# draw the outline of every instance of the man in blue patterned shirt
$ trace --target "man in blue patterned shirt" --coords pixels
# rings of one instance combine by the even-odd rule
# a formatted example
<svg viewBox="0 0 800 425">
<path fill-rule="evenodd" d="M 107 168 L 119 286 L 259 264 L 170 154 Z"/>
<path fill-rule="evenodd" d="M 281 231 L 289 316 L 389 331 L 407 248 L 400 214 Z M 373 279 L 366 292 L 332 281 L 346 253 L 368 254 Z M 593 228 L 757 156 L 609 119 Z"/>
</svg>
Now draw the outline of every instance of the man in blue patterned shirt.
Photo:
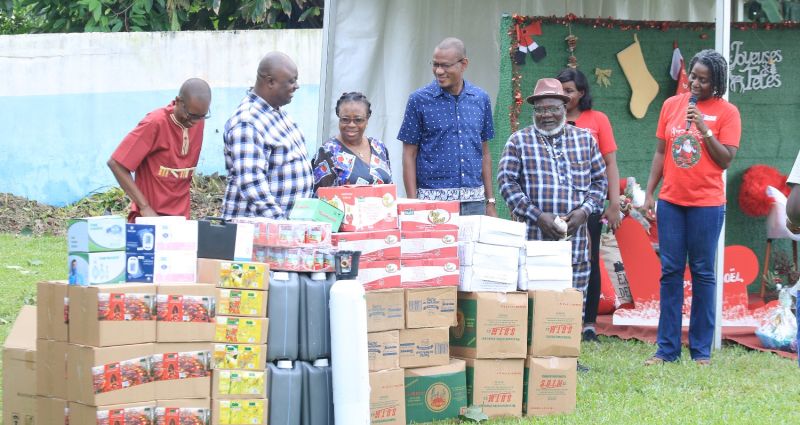
<svg viewBox="0 0 800 425">
<path fill-rule="evenodd" d="M 404 119 L 397 138 L 403 142 L 403 179 L 407 198 L 461 201 L 461 215 L 487 214 L 496 217 L 495 200 L 493 194 L 492 163 L 488 142 L 494 135 L 490 100 L 486 92 L 462 79 L 469 62 L 463 42 L 455 38 L 445 38 L 434 50 L 432 65 L 435 80 L 411 94 L 408 99 Z"/>
<path fill-rule="evenodd" d="M 297 67 L 290 57 L 280 52 L 270 52 L 259 63 L 255 86 L 250 90 L 224 128 L 224 151 L 227 173 L 227 185 L 222 208 L 224 218 L 242 217 L 287 218 L 297 198 L 311 197 L 313 193 L 313 173 L 306 149 L 304 136 L 299 128 L 281 107 L 290 103 L 294 92 L 299 88 Z"/>
<path fill-rule="evenodd" d="M 526 100 L 534 105 L 533 124 L 512 134 L 507 141 L 500 161 L 497 179 L 502 194 L 513 214 L 526 222 L 528 240 L 556 240 L 572 237 L 573 287 L 585 292 L 590 272 L 588 236 L 586 223 L 590 213 L 602 211 L 607 188 L 605 164 L 597 144 L 589 131 L 567 124 L 565 104 L 569 99 L 564 93 L 559 80 L 545 77 L 537 82 L 533 95 Z M 566 231 L 557 224 L 561 220 L 566 221 Z"/>
</svg>

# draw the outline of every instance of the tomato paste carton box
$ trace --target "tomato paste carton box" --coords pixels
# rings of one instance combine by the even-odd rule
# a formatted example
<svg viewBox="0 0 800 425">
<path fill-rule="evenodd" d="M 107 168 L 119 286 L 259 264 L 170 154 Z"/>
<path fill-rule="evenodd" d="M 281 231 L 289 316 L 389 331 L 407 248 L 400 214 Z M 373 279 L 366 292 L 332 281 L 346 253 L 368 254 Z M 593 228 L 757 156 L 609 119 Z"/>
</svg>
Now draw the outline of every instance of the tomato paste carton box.
<svg viewBox="0 0 800 425">
<path fill-rule="evenodd" d="M 359 262 L 359 268 L 358 275 L 356 279 L 364 286 L 365 290 L 375 290 L 401 287 L 401 264 L 400 260 L 387 260 L 383 261 L 377 261 Z"/>
<path fill-rule="evenodd" d="M 156 303 L 157 321 L 156 325 L 157 331 L 156 342 L 207 342 L 212 340 L 214 335 L 217 300 L 217 288 L 208 284 L 159 284 L 157 288 Z"/>
<path fill-rule="evenodd" d="M 118 403 L 95 406 L 90 406 L 70 401 L 68 409 L 69 414 L 68 418 L 70 423 L 75 424 L 107 424 L 111 425 L 122 424 L 151 424 L 152 419 L 156 409 L 156 402 L 153 400 L 150 401 L 127 403 Z"/>
<path fill-rule="evenodd" d="M 182 399 L 157 400 L 153 425 L 172 425 L 193 424 L 204 425 L 210 423 L 211 417 L 211 401 L 207 398 L 188 398 Z"/>
<path fill-rule="evenodd" d="M 457 201 L 439 201 L 400 198 L 397 203 L 399 221 L 401 230 L 406 231 L 439 230 L 458 230 L 459 226 L 460 210 L 460 203 Z"/>
<path fill-rule="evenodd" d="M 527 357 L 525 366 L 523 388 L 523 415 L 528 416 L 541 416 L 554 414 L 573 413 L 576 408 L 577 376 L 577 358 L 541 357 Z"/>
<path fill-rule="evenodd" d="M 391 260 L 401 259 L 401 233 L 397 230 L 385 230 L 383 231 L 349 232 L 337 233 L 333 234 L 332 238 L 333 244 L 340 250 L 357 251 L 361 251 L 360 258 L 360 262 Z"/>
<path fill-rule="evenodd" d="M 409 260 L 401 260 L 401 286 L 405 288 L 440 286 L 453 286 L 455 287 L 459 285 L 459 262 L 457 257 L 451 258 L 440 258 Z"/>
<path fill-rule="evenodd" d="M 36 337 L 42 339 L 48 339 L 58 341 L 68 341 L 68 316 L 69 312 L 68 305 L 68 286 L 66 281 L 42 281 L 37 284 L 37 306 Z"/>
<path fill-rule="evenodd" d="M 419 328 L 443 326 L 455 326 L 457 322 L 456 316 L 457 290 L 456 286 L 445 286 L 443 287 L 430 287 L 406 289 L 405 298 L 405 308 L 406 328 L 410 329 L 415 328 Z"/>
<path fill-rule="evenodd" d="M 216 399 L 212 401 L 212 424 L 228 425 L 268 424 L 268 399 Z"/>
<path fill-rule="evenodd" d="M 211 343 L 195 343 L 158 343 L 154 345 L 151 361 L 151 374 L 155 384 L 155 393 L 156 399 L 200 398 L 210 398 L 211 368 Z"/>
<path fill-rule="evenodd" d="M 99 347 L 91 347 L 82 345 L 70 344 L 67 349 L 67 380 L 69 387 L 69 400 L 89 406 L 96 406 L 134 402 L 145 402 L 155 400 L 155 384 L 151 371 L 151 362 L 155 343 Z"/>
<path fill-rule="evenodd" d="M 121 251 L 125 251 L 126 238 L 125 227 L 126 223 L 125 218 L 118 216 L 98 216 L 96 217 L 77 218 L 68 220 L 67 225 L 67 243 L 68 253 L 74 253 L 78 252 L 83 253 L 98 252 Z"/>
<path fill-rule="evenodd" d="M 396 425 L 406 425 L 405 404 L 405 373 L 403 369 L 392 369 L 374 372 L 370 372 L 369 376 L 370 382 L 370 416 L 373 424 Z"/>
<path fill-rule="evenodd" d="M 509 416 L 518 417 L 522 415 L 523 393 L 523 380 L 525 359 L 475 359 L 465 358 L 466 371 L 467 396 L 469 405 L 479 407 L 488 417 L 496 417 Z"/>
<path fill-rule="evenodd" d="M 458 229 L 453 230 L 408 231 L 402 231 L 401 236 L 401 259 L 420 259 L 443 258 L 450 258 L 458 256 Z"/>
<path fill-rule="evenodd" d="M 82 286 L 69 286 L 69 329 L 70 343 L 99 347 L 156 342 L 156 313 L 155 309 L 156 287 L 150 284 L 119 284 L 121 285 Z"/>
<path fill-rule="evenodd" d="M 343 232 L 398 229 L 398 223 L 396 186 L 392 184 L 384 185 L 362 186 L 349 185 L 334 187 L 322 187 L 318 189 L 317 194 L 319 198 L 345 212 L 339 231 Z"/>
</svg>

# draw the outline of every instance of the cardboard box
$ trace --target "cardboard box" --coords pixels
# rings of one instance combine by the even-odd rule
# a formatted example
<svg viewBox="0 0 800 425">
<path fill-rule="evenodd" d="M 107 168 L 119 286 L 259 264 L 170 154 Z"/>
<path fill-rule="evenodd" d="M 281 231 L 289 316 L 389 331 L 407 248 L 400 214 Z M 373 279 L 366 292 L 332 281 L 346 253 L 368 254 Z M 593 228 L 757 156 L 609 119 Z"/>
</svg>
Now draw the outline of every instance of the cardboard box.
<svg viewBox="0 0 800 425">
<path fill-rule="evenodd" d="M 68 399 L 67 366 L 68 342 L 38 339 L 36 342 L 36 361 L 35 374 L 36 394 L 40 396 Z"/>
<path fill-rule="evenodd" d="M 69 402 L 69 424 L 105 424 L 114 425 L 118 424 L 122 425 L 127 424 L 150 424 L 154 415 L 156 408 L 156 402 L 153 400 L 142 402 L 119 403 L 97 406 L 91 406 L 73 402 Z"/>
<path fill-rule="evenodd" d="M 289 215 L 290 220 L 303 220 L 330 223 L 332 232 L 337 232 L 344 216 L 344 212 L 332 205 L 319 199 L 311 198 L 302 198 L 296 200 L 294 205 Z"/>
<path fill-rule="evenodd" d="M 405 402 L 405 373 L 403 369 L 394 369 L 374 372 L 369 373 L 370 387 L 370 411 L 371 423 L 375 424 L 396 425 L 406 425 Z"/>
<path fill-rule="evenodd" d="M 195 220 L 187 220 L 183 217 L 136 217 L 136 224 L 147 224 L 155 226 L 155 244 L 154 249 L 156 253 L 163 253 L 169 251 L 179 251 L 198 252 L 198 222 Z"/>
<path fill-rule="evenodd" d="M 360 262 L 374 261 L 393 260 L 400 259 L 401 253 L 401 234 L 399 230 L 384 230 L 382 231 L 352 232 L 338 233 L 333 234 L 332 239 L 332 244 L 341 250 L 360 251 Z"/>
<path fill-rule="evenodd" d="M 479 242 L 492 245 L 508 246 L 522 248 L 527 238 L 527 231 L 525 223 L 507 220 L 483 215 L 481 216 L 464 216 L 460 217 L 459 235 L 459 241 L 466 242 Z"/>
<path fill-rule="evenodd" d="M 68 253 L 74 253 L 78 252 L 83 253 L 117 251 L 124 251 L 126 242 L 125 227 L 126 223 L 125 218 L 118 216 L 98 216 L 93 217 L 70 219 L 67 223 L 67 245 Z"/>
<path fill-rule="evenodd" d="M 69 254 L 67 260 L 68 281 L 70 285 L 74 285 L 83 286 L 97 284 L 106 284 L 121 283 L 125 282 L 126 276 L 126 255 L 125 251 L 114 251 L 112 252 L 96 252 L 86 253 L 74 252 Z"/>
<path fill-rule="evenodd" d="M 518 278 L 518 269 L 516 268 L 502 270 L 478 266 L 462 266 L 460 270 L 460 276 L 459 291 L 470 292 L 512 292 L 517 290 Z"/>
<path fill-rule="evenodd" d="M 449 359 L 449 335 L 447 327 L 439 327 L 435 328 L 428 328 L 400 330 L 400 367 L 422 367 L 444 365 L 448 363 Z"/>
<path fill-rule="evenodd" d="M 267 371 L 261 370 L 224 370 L 218 369 L 213 371 L 213 378 L 211 390 L 211 394 L 214 399 L 262 399 L 267 397 Z"/>
<path fill-rule="evenodd" d="M 238 344 L 225 344 L 215 343 L 212 348 L 212 357 L 211 361 L 212 369 L 235 369 L 262 370 L 266 369 L 266 360 L 267 350 L 266 345 Z"/>
<path fill-rule="evenodd" d="M 527 354 L 528 302 L 527 293 L 490 293 L 486 292 L 476 293 L 458 292 L 458 300 L 457 325 L 450 329 L 451 353 L 459 357 L 485 359 L 525 358 Z"/>
<path fill-rule="evenodd" d="M 168 400 L 156 400 L 155 419 L 152 425 L 159 425 L 204 424 L 209 424 L 212 416 L 211 407 L 211 401 L 208 399 L 172 399 Z"/>
<path fill-rule="evenodd" d="M 62 281 L 42 281 L 37 284 L 37 314 L 35 338 L 46 339 L 58 341 L 68 341 L 68 287 L 66 282 Z"/>
<path fill-rule="evenodd" d="M 251 344 L 266 344 L 268 337 L 268 319 L 264 318 L 250 318 L 227 316 L 217 316 L 213 341 L 218 343 Z"/>
<path fill-rule="evenodd" d="M 437 230 L 458 230 L 459 226 L 460 208 L 460 203 L 457 201 L 438 201 L 414 199 L 400 198 L 397 203 L 399 221 L 401 230 L 406 231 Z"/>
<path fill-rule="evenodd" d="M 399 367 L 399 331 L 395 330 L 391 331 L 377 332 L 368 333 L 368 349 L 369 371 L 377 371 L 391 369 L 395 369 Z"/>
<path fill-rule="evenodd" d="M 217 288 L 208 284 L 159 284 L 157 288 L 156 303 L 157 318 L 156 327 L 156 342 L 207 342 L 212 340 L 214 336 L 215 326 Z"/>
<path fill-rule="evenodd" d="M 203 283 L 208 283 L 222 288 L 267 290 L 269 286 L 269 268 L 265 263 L 220 260 L 199 258 L 197 261 L 197 281 Z"/>
<path fill-rule="evenodd" d="M 197 256 L 196 251 L 157 251 L 154 257 L 154 264 L 153 283 L 193 283 L 197 282 Z"/>
<path fill-rule="evenodd" d="M 579 357 L 580 349 L 582 325 L 582 309 L 583 297 L 580 291 L 572 289 L 561 291 L 536 290 L 528 292 L 528 326 L 529 330 L 528 343 L 528 355 L 539 356 Z"/>
<path fill-rule="evenodd" d="M 467 408 L 467 398 L 465 368 L 465 361 L 457 359 L 452 359 L 447 363 L 441 366 L 418 368 L 405 370 L 406 404 L 406 420 L 410 423 L 419 423 L 456 418 Z"/>
<path fill-rule="evenodd" d="M 444 258 L 452 258 L 458 256 L 458 229 L 451 230 L 411 231 L 401 231 L 401 259 L 421 259 Z"/>
<path fill-rule="evenodd" d="M 262 424 L 268 423 L 268 399 L 238 399 L 236 400 L 212 400 L 212 424 L 217 425 L 239 425 Z"/>
<path fill-rule="evenodd" d="M 69 404 L 67 400 L 47 397 L 37 397 L 36 402 L 35 419 L 31 422 L 24 422 L 28 419 L 21 416 L 14 417 L 13 412 L 10 411 L 11 419 L 17 419 L 19 422 L 10 422 L 8 417 L 4 417 L 4 424 L 24 424 L 28 423 L 35 424 L 40 424 L 69 425 Z M 11 410 L 12 405 L 4 404 L 5 408 Z"/>
<path fill-rule="evenodd" d="M 28 305 L 22 307 L 3 345 L 3 404 L 4 408 L 3 413 L 4 423 L 9 424 L 20 423 L 35 416 L 37 387 L 37 343 L 36 338 L 37 316 L 37 307 Z"/>
<path fill-rule="evenodd" d="M 151 360 L 151 372 L 155 385 L 155 399 L 204 398 L 210 398 L 211 368 L 211 343 L 156 343 L 153 348 L 153 354 Z"/>
<path fill-rule="evenodd" d="M 569 358 L 547 357 L 543 358 L 529 357 L 526 361 L 525 366 L 523 388 L 523 415 L 528 416 L 539 416 L 574 412 L 576 408 L 577 374 L 577 358 Z"/>
<path fill-rule="evenodd" d="M 155 268 L 155 255 L 146 253 L 134 253 L 126 252 L 126 282 L 149 283 L 153 283 Z"/>
<path fill-rule="evenodd" d="M 320 200 L 326 201 L 344 212 L 344 216 L 339 232 L 398 229 L 396 185 L 392 184 L 384 185 L 361 186 L 349 185 L 334 187 L 320 187 L 316 193 Z"/>
<path fill-rule="evenodd" d="M 99 347 L 152 342 L 156 341 L 156 318 L 155 309 L 156 287 L 148 284 L 123 284 L 107 286 L 69 286 L 70 307 L 69 312 L 69 327 L 70 343 Z"/>
<path fill-rule="evenodd" d="M 484 413 L 490 417 L 512 416 L 520 417 L 522 413 L 523 391 L 523 380 L 525 359 L 463 359 L 466 364 L 467 401 L 470 406 L 480 407 Z"/>
<path fill-rule="evenodd" d="M 360 282 L 367 291 L 394 288 L 401 288 L 401 267 L 400 260 L 387 260 L 385 261 L 371 261 L 363 262 L 359 261 L 359 268 L 356 280 Z"/>
<path fill-rule="evenodd" d="M 71 344 L 67 348 L 67 380 L 69 384 L 69 400 L 89 406 L 98 406 L 123 403 L 146 402 L 155 400 L 155 384 L 150 373 L 150 365 L 154 348 L 154 343 L 105 347 L 93 347 Z"/>
<path fill-rule="evenodd" d="M 459 283 L 459 265 L 458 258 L 454 257 L 452 258 L 438 258 L 411 260 L 401 260 L 401 285 L 405 288 L 411 288 L 441 286 L 451 286 L 456 287 Z"/>
<path fill-rule="evenodd" d="M 444 326 L 448 327 L 457 325 L 456 315 L 457 289 L 454 285 L 447 287 L 434 287 L 406 289 L 405 294 L 405 310 L 406 328 L 414 328 L 435 327 Z"/>
<path fill-rule="evenodd" d="M 524 261 L 520 269 L 520 280 L 519 287 L 523 290 L 560 290 L 572 288 L 572 250 L 570 241 L 527 241 L 524 251 Z"/>
<path fill-rule="evenodd" d="M 155 226 L 146 224 L 125 224 L 126 234 L 126 239 L 125 250 L 129 255 L 142 254 L 153 254 L 155 249 Z"/>
<path fill-rule="evenodd" d="M 232 289 L 219 288 L 216 293 L 217 307 L 217 314 L 222 315 L 237 316 L 260 317 L 267 317 L 268 291 L 254 290 Z"/>
<path fill-rule="evenodd" d="M 405 327 L 405 294 L 403 289 L 389 289 L 385 290 L 366 291 L 367 322 L 367 328 L 368 332 L 375 332 L 387 330 L 402 329 Z"/>
<path fill-rule="evenodd" d="M 466 265 L 494 269 L 500 271 L 513 270 L 517 269 L 520 252 L 520 248 L 512 246 L 491 245 L 479 242 L 459 242 L 459 259 L 462 265 Z"/>
</svg>

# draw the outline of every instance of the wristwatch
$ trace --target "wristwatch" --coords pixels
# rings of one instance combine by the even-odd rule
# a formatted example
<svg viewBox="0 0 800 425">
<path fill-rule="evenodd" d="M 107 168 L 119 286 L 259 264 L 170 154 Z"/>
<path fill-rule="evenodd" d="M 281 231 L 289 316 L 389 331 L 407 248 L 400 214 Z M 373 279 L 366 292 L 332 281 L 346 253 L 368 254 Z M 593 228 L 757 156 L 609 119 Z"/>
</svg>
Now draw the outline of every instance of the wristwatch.
<svg viewBox="0 0 800 425">
<path fill-rule="evenodd" d="M 704 137 L 710 138 L 713 137 L 713 133 L 711 129 L 710 128 L 704 133 Z"/>
<path fill-rule="evenodd" d="M 492 197 L 490 199 L 489 197 L 486 201 L 487 204 L 496 204 L 496 198 Z"/>
</svg>

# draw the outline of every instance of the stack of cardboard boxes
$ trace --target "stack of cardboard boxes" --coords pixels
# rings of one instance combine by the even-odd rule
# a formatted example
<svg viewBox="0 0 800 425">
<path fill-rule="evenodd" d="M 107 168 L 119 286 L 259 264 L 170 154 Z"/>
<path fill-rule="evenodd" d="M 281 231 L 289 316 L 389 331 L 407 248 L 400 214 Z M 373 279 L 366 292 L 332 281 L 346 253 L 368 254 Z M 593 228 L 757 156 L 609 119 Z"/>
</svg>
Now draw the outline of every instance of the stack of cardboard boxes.
<svg viewBox="0 0 800 425">
<path fill-rule="evenodd" d="M 3 346 L 3 424 L 24 424 L 49 423 L 40 421 L 40 417 L 37 413 L 36 360 L 37 310 L 35 306 L 23 306 L 6 339 Z M 65 404 L 62 399 L 61 408 L 61 422 L 63 418 Z"/>
</svg>

